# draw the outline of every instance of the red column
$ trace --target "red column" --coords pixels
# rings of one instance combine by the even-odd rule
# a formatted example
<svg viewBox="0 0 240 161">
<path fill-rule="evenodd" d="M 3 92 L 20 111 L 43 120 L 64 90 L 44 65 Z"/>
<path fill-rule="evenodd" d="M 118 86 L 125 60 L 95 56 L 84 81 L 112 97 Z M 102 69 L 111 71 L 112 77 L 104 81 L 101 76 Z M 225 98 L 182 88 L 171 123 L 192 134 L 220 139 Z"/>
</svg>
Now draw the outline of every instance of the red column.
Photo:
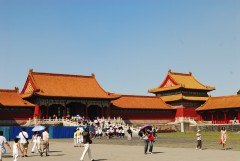
<svg viewBox="0 0 240 161">
<path fill-rule="evenodd" d="M 34 118 L 35 117 L 39 119 L 40 117 L 41 112 L 40 111 L 40 107 L 37 103 L 35 106 L 34 114 Z"/>
<path fill-rule="evenodd" d="M 227 121 L 227 116 L 225 111 L 224 113 L 224 122 L 226 125 Z"/>
<path fill-rule="evenodd" d="M 214 124 L 214 116 L 213 112 L 211 116 L 212 118 L 212 124 Z"/>
<path fill-rule="evenodd" d="M 64 110 L 64 119 L 68 118 L 67 117 L 67 107 L 65 103 Z"/>
<path fill-rule="evenodd" d="M 216 111 L 216 116 L 215 121 L 216 119 L 216 124 L 219 124 L 219 113 L 220 112 Z"/>
<path fill-rule="evenodd" d="M 49 119 L 49 106 L 47 104 L 46 109 L 46 119 Z"/>
<path fill-rule="evenodd" d="M 227 119 L 227 123 L 229 124 L 231 117 L 232 119 L 232 114 L 230 110 L 228 113 L 228 115 L 229 115 Z"/>
<path fill-rule="evenodd" d="M 104 116 L 104 107 L 101 107 L 101 113 L 102 117 L 101 115 L 102 119 Z"/>
<path fill-rule="evenodd" d="M 203 116 L 202 118 L 203 113 L 199 114 L 199 120 L 202 121 L 203 121 Z"/>
<path fill-rule="evenodd" d="M 240 111 L 238 111 L 238 123 L 240 123 Z"/>
<path fill-rule="evenodd" d="M 85 110 L 86 111 L 85 118 L 88 118 L 88 105 L 86 105 Z"/>
<path fill-rule="evenodd" d="M 108 112 L 108 118 L 111 118 L 110 109 L 111 106 L 110 106 L 106 109 L 108 110 L 107 114 Z"/>
</svg>

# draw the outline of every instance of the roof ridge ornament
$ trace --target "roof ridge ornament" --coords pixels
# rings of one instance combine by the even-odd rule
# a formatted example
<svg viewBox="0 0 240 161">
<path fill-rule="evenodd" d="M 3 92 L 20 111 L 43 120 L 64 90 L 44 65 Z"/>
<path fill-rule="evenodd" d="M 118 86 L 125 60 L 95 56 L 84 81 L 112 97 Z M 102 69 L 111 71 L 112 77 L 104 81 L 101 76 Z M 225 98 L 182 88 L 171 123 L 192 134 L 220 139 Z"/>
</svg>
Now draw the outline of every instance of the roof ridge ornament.
<svg viewBox="0 0 240 161">
<path fill-rule="evenodd" d="M 15 87 L 15 91 L 19 92 L 19 88 L 17 87 Z"/>
<path fill-rule="evenodd" d="M 30 68 L 29 71 L 29 73 L 32 73 L 33 72 L 33 68 Z"/>
</svg>

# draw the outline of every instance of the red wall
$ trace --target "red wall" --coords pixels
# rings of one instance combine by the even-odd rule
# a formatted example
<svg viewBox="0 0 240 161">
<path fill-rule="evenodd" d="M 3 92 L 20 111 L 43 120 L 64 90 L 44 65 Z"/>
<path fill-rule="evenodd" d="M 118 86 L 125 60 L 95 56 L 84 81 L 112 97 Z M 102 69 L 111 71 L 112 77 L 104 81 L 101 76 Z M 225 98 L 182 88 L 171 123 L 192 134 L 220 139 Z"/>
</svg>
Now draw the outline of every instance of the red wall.
<svg viewBox="0 0 240 161">
<path fill-rule="evenodd" d="M 176 117 L 198 117 L 198 114 L 196 112 L 196 108 L 177 108 L 176 111 Z"/>
<path fill-rule="evenodd" d="M 29 118 L 33 118 L 33 109 L 21 110 L 17 109 L 17 110 L 12 109 L 14 110 L 1 110 L 0 113 L 0 120 L 28 120 Z"/>
<path fill-rule="evenodd" d="M 175 111 L 163 111 L 165 112 L 157 111 L 136 111 L 138 110 L 133 111 L 129 111 L 123 110 L 125 111 L 111 111 L 111 117 L 121 117 L 122 119 L 133 120 L 175 120 Z"/>
</svg>

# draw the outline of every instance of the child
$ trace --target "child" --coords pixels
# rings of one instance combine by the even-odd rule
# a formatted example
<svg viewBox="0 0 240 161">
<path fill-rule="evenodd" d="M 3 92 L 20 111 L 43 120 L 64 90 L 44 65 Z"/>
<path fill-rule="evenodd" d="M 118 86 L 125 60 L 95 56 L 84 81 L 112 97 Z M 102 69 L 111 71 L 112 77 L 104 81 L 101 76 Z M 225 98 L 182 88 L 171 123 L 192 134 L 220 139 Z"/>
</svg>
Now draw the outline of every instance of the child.
<svg viewBox="0 0 240 161">
<path fill-rule="evenodd" d="M 196 133 L 197 141 L 197 145 L 196 149 L 199 150 L 197 149 L 202 150 L 202 141 L 201 137 L 200 130 L 197 130 L 197 135 Z"/>
<path fill-rule="evenodd" d="M 19 151 L 20 149 L 23 154 L 23 151 L 21 150 L 19 140 L 21 140 L 19 138 L 15 138 L 14 140 L 13 147 L 13 161 L 17 161 L 18 159 L 19 153 Z"/>
</svg>

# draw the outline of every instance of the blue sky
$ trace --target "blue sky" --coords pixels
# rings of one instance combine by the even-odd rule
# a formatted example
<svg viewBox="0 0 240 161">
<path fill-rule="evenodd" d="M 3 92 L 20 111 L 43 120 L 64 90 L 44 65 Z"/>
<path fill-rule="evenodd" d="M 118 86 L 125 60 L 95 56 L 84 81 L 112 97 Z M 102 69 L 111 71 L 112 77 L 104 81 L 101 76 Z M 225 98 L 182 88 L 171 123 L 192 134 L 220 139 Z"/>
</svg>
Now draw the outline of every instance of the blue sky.
<svg viewBox="0 0 240 161">
<path fill-rule="evenodd" d="M 213 96 L 231 95 L 236 93 L 240 88 L 240 0 L 234 0 L 119 0 L 1 0 L 0 2 L 0 89 L 12 89 L 16 86 L 22 89 L 27 77 L 30 68 L 37 72 L 42 72 L 85 75 L 95 74 L 97 80 L 106 91 L 125 94 L 144 95 L 151 95 L 146 90 L 160 86 L 170 68 L 174 72 L 186 73 L 190 72 L 203 84 L 216 87 L 216 90 L 208 93 Z"/>
</svg>

